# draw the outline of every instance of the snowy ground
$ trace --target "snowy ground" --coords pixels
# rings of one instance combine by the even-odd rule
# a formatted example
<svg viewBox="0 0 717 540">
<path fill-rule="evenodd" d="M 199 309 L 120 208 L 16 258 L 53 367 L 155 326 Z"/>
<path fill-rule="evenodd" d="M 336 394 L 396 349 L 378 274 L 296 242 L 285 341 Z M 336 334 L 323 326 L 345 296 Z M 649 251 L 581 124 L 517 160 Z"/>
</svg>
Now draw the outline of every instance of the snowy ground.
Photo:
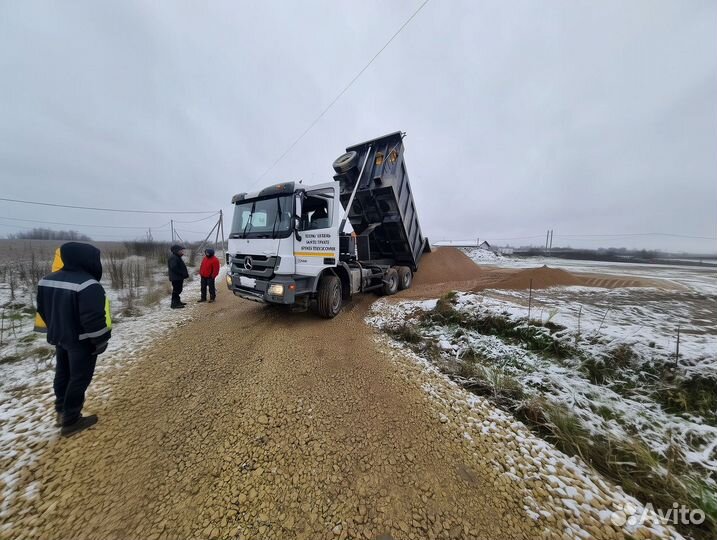
<svg viewBox="0 0 717 540">
<path fill-rule="evenodd" d="M 441 423 L 455 423 L 461 431 L 467 445 L 473 446 L 498 470 L 502 470 L 507 482 L 523 485 L 526 514 L 534 520 L 552 524 L 547 530 L 553 530 L 557 526 L 563 529 L 565 538 L 596 538 L 611 527 L 621 531 L 628 538 L 654 538 L 678 540 L 684 538 L 670 526 L 670 522 L 614 484 L 606 481 L 579 458 L 568 456 L 532 433 L 512 416 L 497 408 L 488 400 L 470 393 L 442 373 L 433 362 L 409 350 L 399 341 L 379 336 L 378 341 L 385 341 L 388 347 L 400 350 L 399 363 L 407 357 L 414 361 L 417 369 L 423 372 L 423 389 L 436 404 Z M 397 311 L 387 314 L 391 304 L 377 301 L 372 308 L 368 322 L 382 329 Z M 436 301 L 410 302 L 415 309 L 433 309 Z"/>
<path fill-rule="evenodd" d="M 33 295 L 26 289 L 17 287 L 15 299 L 11 301 L 8 283 L 0 283 L 0 303 L 5 318 L 2 344 L 0 348 L 0 420 L 3 426 L 0 442 L 0 498 L 3 502 L 0 511 L 1 518 L 13 496 L 32 496 L 33 485 L 24 493 L 17 493 L 14 487 L 35 461 L 38 453 L 50 440 L 58 436 L 54 414 L 52 382 L 54 371 L 54 350 L 45 343 L 44 335 L 33 332 Z M 102 283 L 111 301 L 113 316 L 112 338 L 106 352 L 99 357 L 90 393 L 107 400 L 111 391 L 108 375 L 114 370 L 124 369 L 139 356 L 140 352 L 174 327 L 185 323 L 193 317 L 193 304 L 198 295 L 198 280 L 186 283 L 183 299 L 190 304 L 183 310 L 171 310 L 168 283 L 163 268 L 150 265 L 150 273 L 143 278 L 143 283 L 132 290 L 133 298 L 128 302 L 129 290 L 117 291 L 111 287 L 108 272 L 104 274 Z"/>
<path fill-rule="evenodd" d="M 477 248 L 477 247 L 475 248 L 466 248 L 462 249 L 471 259 L 477 263 L 482 263 L 495 264 L 500 262 L 505 258 L 501 255 L 486 249 Z"/>
<path fill-rule="evenodd" d="M 658 457 L 655 474 L 665 476 L 675 450 L 685 469 L 680 472 L 686 480 L 695 479 L 713 498 L 717 488 L 717 423 L 710 393 L 717 385 L 717 276 L 713 270 L 643 265 L 633 267 L 576 261 L 499 258 L 488 260 L 476 256 L 474 248 L 465 252 L 480 264 L 516 267 L 552 266 L 574 271 L 667 279 L 679 285 L 679 291 L 641 288 L 600 289 L 585 287 L 562 287 L 533 291 L 530 300 L 528 291 L 487 290 L 481 293 L 459 293 L 450 301 L 457 317 L 432 317 L 437 301 L 376 302 L 369 322 L 390 332 L 409 325 L 402 342 L 461 383 L 480 378 L 483 390 L 487 385 L 519 394 L 515 406 L 536 397 L 571 411 L 591 436 L 607 440 L 638 441 Z M 497 318 L 516 328 L 510 336 L 484 330 L 484 326 L 473 321 Z M 538 342 L 560 352 L 552 355 L 514 336 L 536 334 Z M 689 402 L 701 391 L 702 412 L 686 407 L 681 411 L 679 401 Z M 679 359 L 676 355 L 678 327 L 680 334 Z M 531 324 L 527 323 L 529 304 Z"/>
<path fill-rule="evenodd" d="M 484 260 L 472 257 L 475 263 L 507 268 L 534 268 L 546 265 L 552 268 L 560 268 L 572 272 L 595 273 L 607 275 L 632 276 L 641 278 L 665 280 L 685 287 L 694 292 L 707 295 L 717 295 L 717 268 L 709 268 L 693 266 L 641 264 L 631 263 L 618 263 L 599 261 L 586 261 L 547 257 L 527 257 L 499 256 L 492 260 Z M 462 250 L 470 257 L 476 248 L 466 248 Z"/>
</svg>

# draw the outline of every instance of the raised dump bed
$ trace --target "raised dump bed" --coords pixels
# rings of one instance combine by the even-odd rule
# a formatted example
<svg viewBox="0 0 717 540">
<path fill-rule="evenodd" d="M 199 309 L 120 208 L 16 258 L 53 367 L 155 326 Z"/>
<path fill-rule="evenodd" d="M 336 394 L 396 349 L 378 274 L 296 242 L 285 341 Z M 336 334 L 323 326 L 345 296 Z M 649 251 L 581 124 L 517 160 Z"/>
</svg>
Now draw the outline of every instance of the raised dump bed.
<svg viewBox="0 0 717 540">
<path fill-rule="evenodd" d="M 334 179 L 340 183 L 340 198 L 344 209 L 348 205 L 357 181 L 358 188 L 348 214 L 348 220 L 357 235 L 358 260 L 370 262 L 387 262 L 392 265 L 406 265 L 416 272 L 422 253 L 430 248 L 421 231 L 404 159 L 403 133 L 397 132 L 348 147 L 345 154 L 339 157 L 334 163 L 335 174 Z"/>
</svg>

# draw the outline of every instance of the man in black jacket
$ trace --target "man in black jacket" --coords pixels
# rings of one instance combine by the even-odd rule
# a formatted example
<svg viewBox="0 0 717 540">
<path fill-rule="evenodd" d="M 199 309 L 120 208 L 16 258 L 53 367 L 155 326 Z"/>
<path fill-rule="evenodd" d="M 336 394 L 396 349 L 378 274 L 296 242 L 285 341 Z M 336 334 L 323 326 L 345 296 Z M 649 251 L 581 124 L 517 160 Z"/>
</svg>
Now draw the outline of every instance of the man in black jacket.
<svg viewBox="0 0 717 540">
<path fill-rule="evenodd" d="M 99 250 L 89 244 L 69 242 L 62 245 L 56 254 L 56 260 L 53 264 L 53 269 L 58 269 L 38 282 L 36 323 L 38 329 L 47 332 L 47 342 L 56 346 L 56 368 L 54 380 L 55 404 L 57 420 L 62 436 L 68 436 L 94 425 L 98 419 L 96 415 L 86 416 L 81 415 L 85 394 L 94 374 L 97 356 L 106 350 L 111 334 L 111 319 L 108 300 L 100 283 L 102 269 Z"/>
<path fill-rule="evenodd" d="M 183 289 L 183 281 L 189 277 L 187 268 L 182 258 L 184 254 L 184 247 L 174 244 L 171 248 L 171 254 L 168 260 L 168 271 L 169 279 L 172 285 L 172 289 L 171 308 L 175 309 L 180 308 L 184 308 L 186 304 L 181 301 L 180 295 Z"/>
</svg>

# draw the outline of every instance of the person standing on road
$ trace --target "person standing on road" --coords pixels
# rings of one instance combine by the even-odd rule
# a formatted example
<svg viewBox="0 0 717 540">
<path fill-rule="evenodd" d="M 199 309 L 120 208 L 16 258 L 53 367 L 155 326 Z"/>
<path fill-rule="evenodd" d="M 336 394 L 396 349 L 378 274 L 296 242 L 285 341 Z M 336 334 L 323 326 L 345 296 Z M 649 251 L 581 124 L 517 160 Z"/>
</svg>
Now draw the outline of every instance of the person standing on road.
<svg viewBox="0 0 717 540">
<path fill-rule="evenodd" d="M 106 350 L 111 334 L 111 319 L 109 301 L 101 284 L 102 269 L 99 249 L 86 243 L 69 242 L 62 245 L 56 253 L 52 272 L 38 282 L 37 299 L 36 330 L 47 333 L 47 342 L 56 347 L 56 367 L 54 380 L 55 406 L 57 417 L 56 427 L 61 427 L 61 436 L 69 436 L 88 428 L 97 423 L 97 415 L 81 416 L 85 393 L 93 377 L 97 356 Z"/>
<path fill-rule="evenodd" d="M 219 275 L 220 267 L 220 263 L 218 259 L 215 255 L 214 249 L 208 248 L 205 251 L 205 256 L 201 263 L 199 272 L 201 280 L 201 297 L 199 302 L 207 302 L 207 286 L 209 290 L 209 304 L 215 301 L 216 297 L 215 278 Z"/>
<path fill-rule="evenodd" d="M 184 247 L 176 244 L 171 247 L 171 254 L 168 260 L 168 271 L 169 279 L 172 285 L 171 309 L 183 308 L 187 305 L 182 302 L 180 296 L 183 289 L 183 281 L 189 277 L 188 271 L 186 265 L 182 259 L 184 252 Z"/>
</svg>

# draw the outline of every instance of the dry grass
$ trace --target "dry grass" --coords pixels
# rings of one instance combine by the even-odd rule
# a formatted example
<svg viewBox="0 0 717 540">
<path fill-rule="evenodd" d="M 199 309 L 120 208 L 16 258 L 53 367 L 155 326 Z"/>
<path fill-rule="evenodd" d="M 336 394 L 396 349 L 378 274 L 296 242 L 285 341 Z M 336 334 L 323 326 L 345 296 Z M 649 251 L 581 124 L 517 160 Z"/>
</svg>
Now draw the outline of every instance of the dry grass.
<svg viewBox="0 0 717 540">
<path fill-rule="evenodd" d="M 421 331 L 422 326 L 440 325 L 457 327 L 454 334 L 458 335 L 469 329 L 523 343 L 526 348 L 561 358 L 570 352 L 566 349 L 556 349 L 548 332 L 555 329 L 533 332 L 531 327 L 500 316 L 472 317 L 455 310 L 455 295 L 447 295 L 439 300 L 434 310 L 419 316 L 417 325 L 405 322 L 387 332 L 406 343 L 411 349 L 427 358 L 470 391 L 486 397 L 502 409 L 510 411 L 535 432 L 569 455 L 578 456 L 599 472 L 623 487 L 626 492 L 661 509 L 671 509 L 674 502 L 692 509 L 700 508 L 708 518 L 702 525 L 680 526 L 682 532 L 699 540 L 714 539 L 717 532 L 717 498 L 688 465 L 679 449 L 674 445 L 663 455 L 657 455 L 636 437 L 624 439 L 609 435 L 592 433 L 575 413 L 566 407 L 539 396 L 526 397 L 525 389 L 519 381 L 485 360 L 479 353 L 469 348 L 457 362 L 448 362 L 434 340 Z M 714 411 L 717 398 L 717 380 L 670 380 L 670 391 L 663 392 L 663 399 L 676 409 L 706 412 L 710 407 Z M 598 360 L 584 360 L 581 367 L 592 381 L 606 384 L 630 369 L 634 359 L 634 352 L 628 345 L 619 345 Z"/>
<path fill-rule="evenodd" d="M 157 286 L 151 286 L 143 296 L 141 300 L 143 306 L 148 307 L 153 307 L 159 304 L 162 299 L 166 297 L 169 293 L 167 287 Z"/>
</svg>

